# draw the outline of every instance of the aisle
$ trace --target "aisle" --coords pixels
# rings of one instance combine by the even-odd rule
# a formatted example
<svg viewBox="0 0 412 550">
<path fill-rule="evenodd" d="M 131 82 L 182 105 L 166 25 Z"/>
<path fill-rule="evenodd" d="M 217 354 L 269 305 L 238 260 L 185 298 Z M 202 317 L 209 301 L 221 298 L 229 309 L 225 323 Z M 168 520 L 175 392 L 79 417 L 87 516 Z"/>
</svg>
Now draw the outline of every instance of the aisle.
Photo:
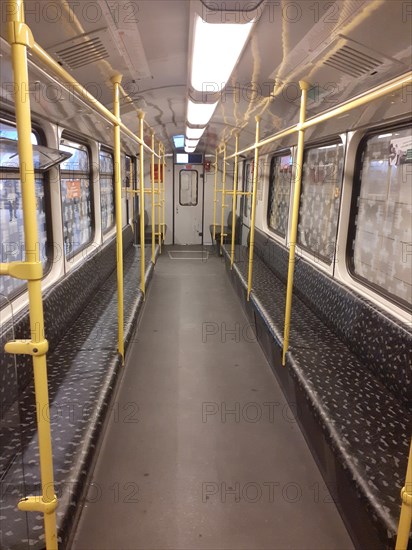
<svg viewBox="0 0 412 550">
<path fill-rule="evenodd" d="M 352 544 L 291 412 L 293 405 L 286 402 L 258 344 L 226 275 L 223 260 L 213 256 L 204 261 L 196 259 L 171 259 L 165 250 L 158 262 L 140 326 L 129 354 L 123 378 L 111 412 L 99 457 L 73 545 L 73 550 L 209 550 L 352 549 Z"/>
</svg>

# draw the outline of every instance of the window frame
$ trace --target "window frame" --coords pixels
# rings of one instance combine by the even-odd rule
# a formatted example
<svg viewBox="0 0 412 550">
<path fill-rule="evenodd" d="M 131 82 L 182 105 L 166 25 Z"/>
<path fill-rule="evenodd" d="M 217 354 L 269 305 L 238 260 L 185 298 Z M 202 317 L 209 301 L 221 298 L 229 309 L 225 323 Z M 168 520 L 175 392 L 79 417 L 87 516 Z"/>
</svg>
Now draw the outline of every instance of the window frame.
<svg viewBox="0 0 412 550">
<path fill-rule="evenodd" d="M 34 174 L 35 180 L 39 177 L 43 177 L 43 186 L 45 206 L 46 230 L 46 247 L 44 251 L 46 258 L 43 268 L 42 281 L 48 276 L 53 266 L 54 261 L 53 228 L 50 182 L 49 170 L 43 171 L 35 170 Z M 13 291 L 5 298 L 0 295 L 0 310 L 4 308 L 10 303 L 27 291 L 27 281 L 22 281 L 22 284 Z M 31 131 L 36 136 L 38 145 L 48 146 L 45 132 L 37 122 L 32 120 L 32 126 Z M 11 114 L 2 112 L 0 115 L 0 121 L 8 125 L 13 126 L 17 129 L 16 120 Z M 14 179 L 21 182 L 20 171 L 18 170 L 7 168 L 4 169 L 0 168 L 0 176 L 15 174 L 19 177 L 9 179 Z"/>
<path fill-rule="evenodd" d="M 304 147 L 303 156 L 300 194 L 299 201 L 299 206 L 297 232 L 296 245 L 298 247 L 312 257 L 316 258 L 316 263 L 320 262 L 329 269 L 333 268 L 337 257 L 336 253 L 338 244 L 338 235 L 340 223 L 342 204 L 342 199 L 344 179 L 346 166 L 346 161 L 347 141 L 342 139 L 341 133 L 333 136 L 329 136 L 323 140 L 305 143 Z M 343 148 L 343 166 L 340 181 L 340 187 L 339 206 L 337 214 L 337 220 L 335 236 L 335 244 L 333 256 L 330 260 L 326 257 L 299 242 L 299 225 L 301 218 L 300 209 L 301 211 L 301 203 L 303 188 L 303 169 L 305 154 L 309 149 L 314 149 L 331 145 L 337 145 L 341 144 Z M 295 185 L 293 181 L 292 191 L 294 195 L 295 189 Z"/>
<path fill-rule="evenodd" d="M 112 181 L 113 203 L 113 223 L 109 226 L 104 229 L 101 223 L 101 228 L 102 236 L 104 236 L 108 233 L 115 227 L 116 223 L 116 200 L 115 177 L 115 169 L 114 150 L 103 144 L 99 144 L 99 168 L 98 172 L 99 178 L 100 202 L 100 217 L 102 221 L 102 204 L 101 197 L 102 199 L 101 177 L 107 177 L 112 174 Z M 111 174 L 108 172 L 102 172 L 101 170 L 100 155 L 102 152 L 110 155 L 112 159 L 113 169 L 113 173 Z"/>
<path fill-rule="evenodd" d="M 183 206 L 195 207 L 199 205 L 199 191 L 198 187 L 199 183 L 199 174 L 198 170 L 190 169 L 183 169 L 179 171 L 179 206 L 185 207 Z M 181 176 L 182 172 L 192 172 L 196 173 L 196 203 L 194 204 L 183 204 L 181 201 Z"/>
<path fill-rule="evenodd" d="M 90 239 L 74 251 L 67 254 L 64 253 L 64 226 L 63 203 L 63 197 L 61 192 L 62 188 L 62 174 L 67 173 L 76 173 L 68 170 L 63 170 L 59 164 L 59 177 L 60 191 L 61 211 L 62 213 L 61 218 L 63 242 L 63 254 L 65 261 L 69 261 L 89 247 L 95 238 L 95 229 L 96 225 L 95 214 L 94 185 L 94 167 L 91 148 L 87 140 L 64 130 L 61 135 L 59 141 L 59 147 L 64 140 L 71 142 L 75 145 L 81 145 L 86 147 L 89 157 L 89 172 L 88 174 L 89 180 L 91 207 L 91 234 Z M 87 174 L 79 170 L 77 174 Z"/>
<path fill-rule="evenodd" d="M 346 267 L 350 277 L 365 287 L 409 313 L 412 313 L 412 304 L 393 294 L 387 291 L 382 287 L 366 279 L 355 272 L 354 257 L 354 242 L 356 235 L 356 220 L 359 212 L 358 201 L 360 194 L 362 181 L 361 177 L 363 162 L 363 156 L 367 142 L 372 137 L 386 132 L 400 130 L 410 127 L 412 131 L 412 125 L 410 121 L 404 119 L 404 121 L 378 127 L 375 126 L 364 134 L 357 145 L 353 175 L 348 227 L 345 255 Z"/>
<path fill-rule="evenodd" d="M 287 239 L 289 234 L 289 221 L 290 217 L 292 193 L 294 186 L 293 176 L 294 174 L 294 159 L 293 152 L 292 148 L 287 148 L 285 149 L 281 149 L 273 153 L 270 159 L 269 183 L 268 188 L 267 198 L 266 213 L 266 222 L 268 230 L 279 238 L 283 240 Z M 290 189 L 288 205 L 288 213 L 285 234 L 283 234 L 274 228 L 270 224 L 270 211 L 269 213 L 270 205 L 271 181 L 272 181 L 274 166 L 274 162 L 275 158 L 282 157 L 287 155 L 291 156 L 292 162 L 292 169 L 290 177 Z"/>
</svg>

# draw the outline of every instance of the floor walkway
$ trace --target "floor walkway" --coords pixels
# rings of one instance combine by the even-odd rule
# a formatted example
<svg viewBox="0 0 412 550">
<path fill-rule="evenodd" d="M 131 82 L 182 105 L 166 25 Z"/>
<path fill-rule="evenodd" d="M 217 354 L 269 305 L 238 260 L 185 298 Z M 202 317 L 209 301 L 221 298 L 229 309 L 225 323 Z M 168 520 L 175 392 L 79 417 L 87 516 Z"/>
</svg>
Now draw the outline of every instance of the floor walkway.
<svg viewBox="0 0 412 550">
<path fill-rule="evenodd" d="M 354 548 L 292 414 L 293 404 L 286 402 L 258 344 L 226 275 L 223 261 L 215 256 L 196 260 L 196 255 L 174 254 L 169 247 L 158 261 L 141 323 L 132 346 L 110 417 L 73 546 L 73 550 L 298 550 L 344 550 Z"/>
</svg>

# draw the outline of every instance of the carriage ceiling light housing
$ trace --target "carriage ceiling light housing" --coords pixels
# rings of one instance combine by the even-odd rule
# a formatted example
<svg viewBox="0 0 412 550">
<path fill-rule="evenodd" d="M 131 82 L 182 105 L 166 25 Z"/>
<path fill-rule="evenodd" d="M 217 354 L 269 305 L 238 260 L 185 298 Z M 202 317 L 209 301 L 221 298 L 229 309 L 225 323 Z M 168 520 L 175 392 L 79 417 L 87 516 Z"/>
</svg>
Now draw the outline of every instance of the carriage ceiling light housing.
<svg viewBox="0 0 412 550">
<path fill-rule="evenodd" d="M 195 151 L 196 147 L 185 147 L 185 152 L 188 153 L 193 153 Z"/>
<path fill-rule="evenodd" d="M 197 14 L 194 29 L 194 39 L 191 74 L 191 85 L 197 91 L 219 92 L 224 88 L 237 62 L 253 26 L 254 20 L 246 23 L 207 23 Z"/>
<path fill-rule="evenodd" d="M 212 116 L 217 106 L 217 102 L 212 104 L 202 103 L 196 103 L 189 99 L 187 106 L 187 120 L 189 124 L 197 126 L 204 126 L 208 123 Z"/>
<path fill-rule="evenodd" d="M 185 135 L 186 135 L 186 139 L 200 139 L 203 134 L 205 130 L 205 128 L 191 128 L 188 126 L 186 126 L 186 130 Z"/>
</svg>

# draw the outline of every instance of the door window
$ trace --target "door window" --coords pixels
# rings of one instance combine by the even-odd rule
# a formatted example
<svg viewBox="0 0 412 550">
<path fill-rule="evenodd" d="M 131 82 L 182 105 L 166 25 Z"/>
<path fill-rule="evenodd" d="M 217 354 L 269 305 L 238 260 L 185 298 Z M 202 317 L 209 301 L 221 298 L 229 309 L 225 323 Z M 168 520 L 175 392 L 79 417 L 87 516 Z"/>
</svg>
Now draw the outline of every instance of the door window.
<svg viewBox="0 0 412 550">
<path fill-rule="evenodd" d="M 197 206 L 198 202 L 198 172 L 195 170 L 181 170 L 179 174 L 179 204 L 182 206 Z"/>
</svg>

